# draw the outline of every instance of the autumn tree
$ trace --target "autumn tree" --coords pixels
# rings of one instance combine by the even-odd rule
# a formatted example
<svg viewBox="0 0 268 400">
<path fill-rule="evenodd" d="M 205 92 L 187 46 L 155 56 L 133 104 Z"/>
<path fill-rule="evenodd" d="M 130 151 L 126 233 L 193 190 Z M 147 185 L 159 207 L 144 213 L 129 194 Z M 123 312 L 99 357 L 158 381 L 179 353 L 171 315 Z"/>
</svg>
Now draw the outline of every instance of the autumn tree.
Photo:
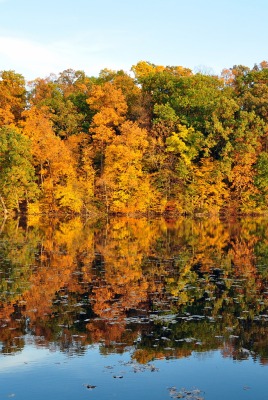
<svg viewBox="0 0 268 400">
<path fill-rule="evenodd" d="M 111 144 L 106 148 L 105 157 L 105 162 L 104 177 L 107 188 L 107 199 L 110 211 L 117 212 L 131 213 L 145 211 L 149 208 L 152 195 L 148 179 L 142 169 L 142 159 L 148 145 L 147 138 L 147 131 L 138 127 L 138 125 L 128 121 L 121 125 L 120 130 L 120 135 L 116 136 Z"/>
<path fill-rule="evenodd" d="M 88 194 L 84 182 L 85 177 L 77 175 L 78 169 L 77 160 L 72 150 L 72 146 L 68 145 L 66 141 L 61 140 L 54 132 L 52 123 L 49 117 L 49 113 L 46 107 L 40 108 L 33 107 L 24 113 L 25 122 L 23 124 L 23 132 L 32 142 L 32 148 L 34 163 L 39 176 L 40 184 L 43 195 L 43 204 L 45 208 L 51 211 L 57 211 L 59 208 L 63 210 L 69 210 L 75 212 L 79 212 L 82 210 L 84 201 Z M 92 175 L 88 176 L 88 185 L 92 186 Z"/>
<path fill-rule="evenodd" d="M 94 141 L 102 146 L 109 144 L 116 134 L 116 131 L 121 123 L 125 120 L 125 116 L 127 111 L 127 104 L 121 89 L 118 88 L 110 82 L 107 82 L 102 85 L 94 85 L 91 90 L 90 97 L 86 100 L 91 109 L 95 111 L 95 114 L 92 120 L 90 131 Z"/>
<path fill-rule="evenodd" d="M 114 71 L 109 69 L 105 69 L 100 72 L 97 83 L 102 84 L 108 82 L 112 83 L 116 88 L 121 90 L 125 98 L 127 105 L 126 119 L 138 122 L 140 126 L 144 126 L 146 124 L 144 112 L 142 93 L 141 88 L 136 84 L 135 79 L 122 70 Z"/>
<path fill-rule="evenodd" d="M 185 203 L 184 209 L 188 208 L 190 212 L 216 215 L 220 213 L 226 205 L 229 196 L 227 184 L 224 181 L 224 174 L 222 173 L 220 163 L 210 158 L 203 158 L 197 165 L 193 166 L 191 180 L 186 188 L 183 200 Z"/>
</svg>

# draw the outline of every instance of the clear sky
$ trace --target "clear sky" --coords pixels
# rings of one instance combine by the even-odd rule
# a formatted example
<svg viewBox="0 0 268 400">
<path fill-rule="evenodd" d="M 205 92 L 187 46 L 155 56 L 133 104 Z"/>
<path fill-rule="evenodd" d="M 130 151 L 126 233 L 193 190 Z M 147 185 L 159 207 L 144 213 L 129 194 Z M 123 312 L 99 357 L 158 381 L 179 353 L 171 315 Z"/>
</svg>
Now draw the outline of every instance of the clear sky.
<svg viewBox="0 0 268 400">
<path fill-rule="evenodd" d="M 23 75 L 28 80 L 47 76 L 51 73 L 57 73 L 69 68 L 84 70 L 87 75 L 98 75 L 101 69 L 106 68 L 117 70 L 122 69 L 127 72 L 139 61 L 144 60 L 159 65 L 181 66 L 190 68 L 195 71 L 200 69 L 219 74 L 223 68 L 228 68 L 240 64 L 252 67 L 257 63 L 268 59 L 268 0 L 138 0 L 132 1 L 124 0 L 0 0 L 0 70 L 14 70 Z"/>
</svg>

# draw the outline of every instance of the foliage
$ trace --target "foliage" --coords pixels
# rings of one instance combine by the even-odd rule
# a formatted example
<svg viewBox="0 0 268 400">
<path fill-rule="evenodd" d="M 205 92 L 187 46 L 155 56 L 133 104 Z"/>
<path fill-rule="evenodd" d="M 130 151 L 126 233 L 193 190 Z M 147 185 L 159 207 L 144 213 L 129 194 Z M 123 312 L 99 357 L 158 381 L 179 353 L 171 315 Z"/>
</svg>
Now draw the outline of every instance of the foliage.
<svg viewBox="0 0 268 400">
<path fill-rule="evenodd" d="M 240 65 L 224 70 L 220 76 L 196 73 L 180 66 L 161 66 L 141 61 L 131 68 L 134 76 L 122 71 L 102 70 L 98 77 L 89 77 L 82 71 L 67 69 L 57 76 L 52 74 L 46 78 L 39 78 L 27 84 L 22 76 L 12 71 L 0 71 L 0 126 L 2 130 L 1 187 L 3 209 L 18 209 L 20 204 L 37 197 L 36 183 L 40 192 L 39 203 L 31 209 L 47 213 L 91 213 L 97 210 L 113 213 L 181 213 L 228 214 L 264 213 L 267 208 L 268 195 L 267 189 L 268 119 L 267 107 L 268 91 L 268 64 L 264 61 L 252 68 Z M 21 158 L 15 161 L 12 148 L 5 144 L 7 140 Z M 13 134 L 7 134 L 7 128 L 13 130 Z"/>
<path fill-rule="evenodd" d="M 20 207 L 24 201 L 30 202 L 28 201 L 36 200 L 39 190 L 35 181 L 36 179 L 30 149 L 30 141 L 17 131 L 7 127 L 2 127 L 0 130 L 0 194 L 2 205 L 12 210 L 20 211 Z"/>
</svg>

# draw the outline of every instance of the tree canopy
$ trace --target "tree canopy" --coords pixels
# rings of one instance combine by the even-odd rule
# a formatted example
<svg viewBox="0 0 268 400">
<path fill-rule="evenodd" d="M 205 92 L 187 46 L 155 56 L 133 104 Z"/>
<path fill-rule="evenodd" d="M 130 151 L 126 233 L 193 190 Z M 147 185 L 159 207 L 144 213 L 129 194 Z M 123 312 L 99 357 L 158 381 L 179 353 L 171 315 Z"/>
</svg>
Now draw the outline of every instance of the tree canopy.
<svg viewBox="0 0 268 400">
<path fill-rule="evenodd" d="M 56 213 L 81 213 L 104 212 L 128 214 L 139 213 L 194 213 L 211 214 L 263 213 L 267 209 L 268 195 L 268 64 L 265 60 L 251 68 L 239 65 L 224 70 L 220 76 L 197 73 L 180 66 L 159 66 L 143 60 L 134 65 L 130 74 L 123 71 L 101 70 L 98 77 L 89 77 L 82 71 L 67 69 L 59 74 L 26 82 L 23 76 L 13 71 L 0 71 L 0 188 L 1 204 L 5 213 L 24 209 L 24 204 L 29 212 Z"/>
</svg>

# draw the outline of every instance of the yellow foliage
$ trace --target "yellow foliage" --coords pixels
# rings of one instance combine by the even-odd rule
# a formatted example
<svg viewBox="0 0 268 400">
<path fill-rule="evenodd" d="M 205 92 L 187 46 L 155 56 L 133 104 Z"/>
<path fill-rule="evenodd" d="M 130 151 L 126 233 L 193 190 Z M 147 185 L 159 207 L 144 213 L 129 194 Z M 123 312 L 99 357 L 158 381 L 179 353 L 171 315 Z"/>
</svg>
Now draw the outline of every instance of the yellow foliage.
<svg viewBox="0 0 268 400">
<path fill-rule="evenodd" d="M 124 115 L 127 110 L 127 105 L 123 94 L 120 88 L 116 88 L 111 82 L 107 82 L 103 85 L 93 85 L 91 89 L 90 96 L 87 100 L 88 105 L 89 104 L 90 108 L 96 111 L 99 111 L 106 108 L 110 108 L 115 110 L 118 115 Z"/>
<path fill-rule="evenodd" d="M 51 122 L 47 115 L 47 108 L 39 108 L 33 107 L 24 113 L 25 121 L 23 124 L 23 133 L 32 140 L 32 151 L 36 166 L 39 168 L 40 179 L 43 192 L 43 201 L 45 208 L 56 211 L 59 208 L 67 209 L 73 212 L 80 212 L 83 206 L 93 194 L 93 183 L 94 175 L 91 163 L 91 159 L 84 160 L 79 170 L 78 165 L 80 162 L 81 152 L 86 138 L 82 134 L 64 141 L 55 135 Z M 79 175 L 77 178 L 77 171 Z"/>
<path fill-rule="evenodd" d="M 138 127 L 138 125 L 127 121 L 121 127 L 121 135 L 116 136 L 113 142 L 107 148 L 105 154 L 105 167 L 104 171 L 106 182 L 109 192 L 110 206 L 110 210 L 116 212 L 143 212 L 148 208 L 152 197 L 148 178 L 142 170 L 142 158 L 148 144 L 147 139 L 147 131 Z"/>
<path fill-rule="evenodd" d="M 220 170 L 220 165 L 216 162 L 208 158 L 203 158 L 199 166 L 193 166 L 193 182 L 189 185 L 191 200 L 192 204 L 197 212 L 202 212 L 214 214 L 217 214 L 225 202 L 229 195 L 227 189 L 226 184 L 224 183 L 222 174 Z"/>
<path fill-rule="evenodd" d="M 93 134 L 94 139 L 102 143 L 109 143 L 115 133 L 114 128 L 120 125 L 124 121 L 127 110 L 127 104 L 122 91 L 110 82 L 107 82 L 103 85 L 93 85 L 90 97 L 86 100 L 92 110 L 97 111 L 93 118 L 90 130 Z"/>
</svg>

